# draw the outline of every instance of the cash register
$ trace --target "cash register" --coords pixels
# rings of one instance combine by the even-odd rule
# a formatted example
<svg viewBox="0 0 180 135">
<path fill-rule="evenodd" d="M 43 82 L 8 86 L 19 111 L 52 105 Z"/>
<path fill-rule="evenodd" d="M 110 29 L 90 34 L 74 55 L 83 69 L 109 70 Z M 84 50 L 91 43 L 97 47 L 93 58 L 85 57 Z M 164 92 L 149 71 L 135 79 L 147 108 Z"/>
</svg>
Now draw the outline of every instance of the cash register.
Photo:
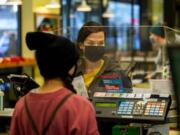
<svg viewBox="0 0 180 135">
<path fill-rule="evenodd" d="M 147 94 L 124 93 L 117 93 L 99 92 L 95 92 L 94 95 L 93 100 L 93 104 L 95 108 L 97 119 L 108 119 L 114 121 L 122 122 L 127 121 L 125 122 L 151 123 L 151 122 L 156 123 L 161 123 L 165 122 L 168 111 L 170 107 L 171 102 L 171 98 L 170 95 L 166 94 L 159 95 Z"/>
<path fill-rule="evenodd" d="M 13 108 L 20 97 L 21 97 L 28 93 L 31 89 L 39 87 L 39 84 L 34 81 L 30 76 L 23 74 L 24 75 L 10 74 L 4 77 L 0 77 L 0 91 L 5 94 L 4 95 L 3 104 L 5 108 Z"/>
</svg>

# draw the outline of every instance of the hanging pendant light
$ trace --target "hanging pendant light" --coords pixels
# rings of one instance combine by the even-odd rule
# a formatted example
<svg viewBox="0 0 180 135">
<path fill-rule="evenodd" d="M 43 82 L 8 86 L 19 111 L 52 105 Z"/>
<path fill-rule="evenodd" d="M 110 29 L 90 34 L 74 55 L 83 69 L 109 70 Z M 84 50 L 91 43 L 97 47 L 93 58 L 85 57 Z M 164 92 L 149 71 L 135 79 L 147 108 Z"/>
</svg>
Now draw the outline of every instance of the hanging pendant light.
<svg viewBox="0 0 180 135">
<path fill-rule="evenodd" d="M 34 10 L 35 13 L 50 13 L 50 10 L 48 9 L 44 6 L 40 7 L 39 7 Z"/>
<path fill-rule="evenodd" d="M 5 4 L 7 0 L 0 0 L 0 5 L 4 5 Z"/>
<path fill-rule="evenodd" d="M 50 0 L 50 2 L 46 5 L 44 6 L 47 8 L 53 9 L 58 8 L 60 8 L 60 4 L 54 0 Z"/>
<path fill-rule="evenodd" d="M 109 1 L 106 3 L 104 3 L 106 7 L 106 9 L 104 13 L 102 15 L 103 18 L 109 18 L 114 17 L 114 13 L 109 9 Z"/>
<path fill-rule="evenodd" d="M 103 18 L 109 18 L 114 17 L 114 15 L 112 11 L 108 10 L 108 7 L 106 10 L 102 15 Z"/>
<path fill-rule="evenodd" d="M 80 4 L 77 8 L 77 11 L 84 12 L 90 12 L 92 10 L 90 6 L 87 4 L 86 0 L 82 0 L 81 5 Z"/>
<path fill-rule="evenodd" d="M 22 1 L 20 0 L 7 0 L 6 5 L 22 5 Z"/>
</svg>

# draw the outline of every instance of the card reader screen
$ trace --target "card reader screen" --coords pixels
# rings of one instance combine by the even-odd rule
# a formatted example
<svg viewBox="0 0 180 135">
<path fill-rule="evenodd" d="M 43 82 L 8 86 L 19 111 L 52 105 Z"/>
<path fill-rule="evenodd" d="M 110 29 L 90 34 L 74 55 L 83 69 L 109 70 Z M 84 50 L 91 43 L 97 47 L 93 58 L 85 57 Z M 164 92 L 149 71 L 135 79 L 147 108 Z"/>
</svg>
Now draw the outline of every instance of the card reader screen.
<svg viewBox="0 0 180 135">
<path fill-rule="evenodd" d="M 112 102 L 96 102 L 95 106 L 98 107 L 108 107 L 106 108 L 111 107 L 117 107 L 116 103 Z"/>
</svg>

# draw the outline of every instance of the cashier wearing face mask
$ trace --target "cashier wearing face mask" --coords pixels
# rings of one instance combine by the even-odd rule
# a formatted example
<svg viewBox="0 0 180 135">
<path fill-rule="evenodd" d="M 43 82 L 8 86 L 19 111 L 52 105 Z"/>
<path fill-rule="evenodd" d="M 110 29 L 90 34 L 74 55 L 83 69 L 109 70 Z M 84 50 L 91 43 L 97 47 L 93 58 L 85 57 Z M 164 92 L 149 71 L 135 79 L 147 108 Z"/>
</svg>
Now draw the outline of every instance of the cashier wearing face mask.
<svg viewBox="0 0 180 135">
<path fill-rule="evenodd" d="M 90 22 L 85 23 L 81 28 L 78 35 L 77 40 L 77 47 L 78 47 L 81 54 L 81 58 L 78 64 L 78 68 L 77 75 L 75 76 L 82 75 L 87 90 L 90 98 L 93 96 L 94 92 L 99 91 L 103 91 L 108 90 L 105 88 L 110 88 L 105 84 L 103 83 L 107 82 L 107 76 L 109 80 L 110 79 L 115 80 L 112 82 L 118 82 L 117 84 L 111 84 L 116 88 L 116 89 L 120 91 L 122 87 L 125 88 L 131 88 L 132 84 L 131 85 L 131 81 L 125 73 L 126 72 L 121 72 L 115 60 L 109 57 L 105 56 L 105 27 L 100 24 L 99 23 L 90 21 Z M 119 87 L 120 83 L 122 79 L 122 85 L 120 86 Z M 106 77 L 106 81 L 103 81 L 104 77 Z M 119 82 L 119 79 L 122 78 Z"/>
<path fill-rule="evenodd" d="M 89 21 L 84 24 L 80 29 L 77 39 L 77 46 L 81 55 L 81 57 L 78 63 L 77 74 L 76 72 L 77 79 L 80 75 L 82 77 L 90 100 L 93 100 L 93 96 L 95 92 L 104 92 L 116 90 L 117 91 L 123 91 L 128 92 L 125 90 L 132 90 L 132 84 L 130 79 L 127 75 L 126 72 L 121 70 L 118 63 L 115 60 L 115 58 L 107 57 L 105 53 L 105 27 L 98 23 L 97 22 Z M 113 124 L 109 123 L 105 123 L 98 121 L 98 127 L 100 134 L 111 134 L 112 132 L 112 128 Z"/>
</svg>

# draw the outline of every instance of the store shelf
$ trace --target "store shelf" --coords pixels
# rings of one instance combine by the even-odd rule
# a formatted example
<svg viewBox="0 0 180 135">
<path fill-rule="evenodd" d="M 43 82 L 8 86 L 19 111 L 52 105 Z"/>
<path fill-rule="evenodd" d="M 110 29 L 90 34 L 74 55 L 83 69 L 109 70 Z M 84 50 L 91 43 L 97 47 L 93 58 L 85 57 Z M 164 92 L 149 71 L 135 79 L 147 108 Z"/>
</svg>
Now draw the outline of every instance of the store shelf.
<svg viewBox="0 0 180 135">
<path fill-rule="evenodd" d="M 19 67 L 30 66 L 34 66 L 36 64 L 35 60 L 31 59 L 32 60 L 27 60 L 19 62 L 12 62 L 4 63 L 0 63 L 0 69 L 7 68 L 14 68 Z"/>
</svg>

